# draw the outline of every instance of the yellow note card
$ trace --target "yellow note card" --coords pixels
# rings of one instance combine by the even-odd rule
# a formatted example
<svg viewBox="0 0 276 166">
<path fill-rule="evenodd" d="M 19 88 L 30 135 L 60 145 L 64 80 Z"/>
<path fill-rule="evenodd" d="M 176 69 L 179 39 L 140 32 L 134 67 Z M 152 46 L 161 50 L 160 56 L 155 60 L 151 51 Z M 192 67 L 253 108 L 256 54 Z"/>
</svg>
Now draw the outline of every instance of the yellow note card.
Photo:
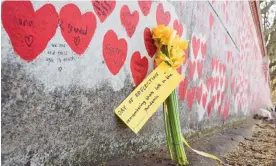
<svg viewBox="0 0 276 166">
<path fill-rule="evenodd" d="M 144 125 L 147 121 L 156 111 L 165 100 L 171 93 L 179 84 L 183 78 L 183 76 L 179 74 L 176 70 L 172 69 L 169 65 L 163 62 L 141 83 L 139 85 L 115 110 L 115 114 L 119 116 L 129 128 L 130 128 L 137 134 L 138 132 Z"/>
</svg>

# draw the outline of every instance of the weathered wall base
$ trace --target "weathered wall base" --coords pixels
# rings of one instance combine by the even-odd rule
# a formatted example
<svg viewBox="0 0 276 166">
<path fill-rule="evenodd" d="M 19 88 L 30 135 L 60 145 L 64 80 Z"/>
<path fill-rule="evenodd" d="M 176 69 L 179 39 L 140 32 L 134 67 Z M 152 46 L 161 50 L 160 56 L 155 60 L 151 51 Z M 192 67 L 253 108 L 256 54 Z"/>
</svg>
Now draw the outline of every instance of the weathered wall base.
<svg viewBox="0 0 276 166">
<path fill-rule="evenodd" d="M 2 2 L 1 54 L 2 132 L 1 157 L 3 165 L 86 165 L 125 155 L 129 155 L 160 147 L 165 143 L 165 134 L 163 124 L 163 116 L 161 107 L 136 135 L 114 115 L 114 110 L 132 91 L 142 78 L 149 74 L 153 70 L 154 46 L 146 32 L 161 23 L 166 24 L 176 30 L 182 39 L 189 40 L 189 49 L 187 53 L 187 60 L 178 72 L 186 77 L 180 84 L 178 89 L 179 107 L 183 134 L 189 134 L 245 119 L 253 112 L 259 108 L 271 104 L 269 87 L 262 67 L 263 61 L 255 28 L 248 2 L 212 1 L 196 2 L 164 1 L 160 2 L 156 1 L 146 3 L 125 1 L 112 1 L 109 5 L 87 2 L 57 2 L 26 1 L 22 2 Z M 103 8 L 108 6 L 107 17 L 102 16 Z M 131 64 L 139 68 L 144 72 L 129 69 Z M 79 27 L 82 31 L 69 31 L 72 26 Z M 28 26 L 22 25 L 22 20 L 28 20 Z M 139 50 L 139 54 L 133 53 Z"/>
</svg>

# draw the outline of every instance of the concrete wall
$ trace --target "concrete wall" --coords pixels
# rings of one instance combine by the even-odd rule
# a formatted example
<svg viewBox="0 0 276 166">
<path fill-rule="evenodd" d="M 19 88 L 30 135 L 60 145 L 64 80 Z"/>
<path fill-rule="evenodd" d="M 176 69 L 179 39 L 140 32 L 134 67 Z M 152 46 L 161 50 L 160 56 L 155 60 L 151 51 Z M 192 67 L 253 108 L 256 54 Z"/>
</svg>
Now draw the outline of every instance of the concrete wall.
<svg viewBox="0 0 276 166">
<path fill-rule="evenodd" d="M 88 164 L 126 154 L 131 154 L 158 147 L 165 142 L 162 111 L 158 110 L 137 135 L 124 125 L 115 115 L 113 111 L 131 92 L 140 81 L 153 70 L 153 53 L 155 49 L 149 39 L 149 30 L 161 23 L 167 24 L 176 29 L 182 38 L 190 41 L 187 61 L 178 72 L 186 76 L 178 88 L 182 129 L 184 134 L 191 133 L 245 118 L 257 109 L 271 103 L 269 87 L 262 67 L 263 61 L 249 4 L 248 2 L 213 1 L 197 2 L 152 2 L 144 3 L 140 2 L 120 1 L 107 3 L 75 2 L 71 3 L 67 2 L 37 2 L 3 2 L 2 7 L 1 50 L 2 120 L 2 152 L 1 156 L 3 165 L 65 165 Z M 143 66 L 141 71 L 131 70 L 130 65 Z"/>
</svg>

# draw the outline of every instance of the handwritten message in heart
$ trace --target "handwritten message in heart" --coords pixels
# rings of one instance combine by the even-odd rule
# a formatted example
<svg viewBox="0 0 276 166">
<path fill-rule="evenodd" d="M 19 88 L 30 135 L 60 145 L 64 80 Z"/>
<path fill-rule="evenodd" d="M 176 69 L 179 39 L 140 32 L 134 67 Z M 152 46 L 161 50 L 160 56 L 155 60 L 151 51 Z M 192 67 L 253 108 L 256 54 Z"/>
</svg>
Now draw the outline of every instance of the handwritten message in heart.
<svg viewBox="0 0 276 166">
<path fill-rule="evenodd" d="M 66 41 L 73 51 L 80 55 L 84 53 L 88 46 L 94 34 L 96 27 L 97 24 L 95 15 L 91 12 L 86 12 L 86 13 L 82 15 L 79 9 L 76 5 L 72 4 L 68 4 L 64 6 L 63 6 L 60 11 L 60 27 L 62 35 Z"/>
<path fill-rule="evenodd" d="M 157 7 L 156 16 L 157 23 L 158 25 L 161 24 L 168 25 L 170 21 L 171 17 L 169 11 L 164 12 L 164 9 L 162 4 L 160 2 Z"/>
<path fill-rule="evenodd" d="M 151 0 L 145 1 L 138 0 L 138 4 L 144 16 L 147 16 L 149 14 L 151 7 L 152 3 Z"/>
<path fill-rule="evenodd" d="M 130 38 L 132 37 L 135 31 L 139 21 L 139 14 L 137 10 L 136 12 L 136 10 L 131 13 L 128 7 L 129 6 L 124 5 L 124 7 L 123 5 L 120 12 L 120 16 L 121 22 L 125 29 L 127 33 Z"/>
<path fill-rule="evenodd" d="M 92 3 L 93 8 L 101 22 L 104 22 L 107 18 L 113 11 L 116 5 L 116 1 L 103 1 L 93 0 Z"/>
<path fill-rule="evenodd" d="M 148 69 L 148 59 L 144 56 L 142 59 L 140 54 L 137 50 L 136 52 L 134 52 L 131 58 L 130 69 L 131 69 L 132 77 L 136 86 L 138 86 L 144 79 L 147 73 Z"/>
<path fill-rule="evenodd" d="M 25 36 L 25 42 L 30 48 L 33 42 L 33 36 L 31 35 L 27 36 Z"/>
<path fill-rule="evenodd" d="M 50 39 L 55 35 L 58 22 L 58 14 L 55 9 L 53 5 L 47 4 L 43 6 L 35 12 L 31 1 L 4 1 L 2 4 L 2 16 L 1 14 L 3 26 L 7 33 L 11 41 L 14 51 L 25 61 L 29 62 L 35 59 L 46 47 Z"/>
<path fill-rule="evenodd" d="M 154 44 L 154 40 L 152 38 L 152 34 L 149 28 L 145 28 L 144 33 L 144 43 L 147 51 L 150 57 L 153 57 L 155 53 L 157 48 L 156 47 Z"/>
<path fill-rule="evenodd" d="M 110 72 L 114 75 L 118 74 L 118 73 L 122 67 L 126 59 L 127 53 L 127 49 L 128 49 L 126 40 L 124 39 L 119 39 L 119 41 L 116 34 L 113 30 L 109 30 L 104 36 L 102 47 L 103 47 L 103 56 L 106 64 Z"/>
</svg>

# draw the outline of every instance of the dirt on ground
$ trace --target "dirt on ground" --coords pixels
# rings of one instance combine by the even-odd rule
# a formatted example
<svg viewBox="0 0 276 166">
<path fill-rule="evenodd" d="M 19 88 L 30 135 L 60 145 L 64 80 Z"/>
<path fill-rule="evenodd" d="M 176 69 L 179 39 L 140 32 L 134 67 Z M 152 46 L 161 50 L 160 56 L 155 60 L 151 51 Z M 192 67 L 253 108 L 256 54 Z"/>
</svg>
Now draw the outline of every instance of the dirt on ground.
<svg viewBox="0 0 276 166">
<path fill-rule="evenodd" d="M 216 161 L 199 155 L 186 148 L 185 149 L 189 163 L 189 166 L 238 166 L 276 166 L 276 121 L 270 122 L 263 120 L 256 120 L 250 119 L 242 123 L 222 130 L 215 131 L 211 134 L 202 136 L 195 137 L 188 139 L 191 146 L 195 149 L 210 153 L 215 155 L 221 159 L 224 162 L 221 164 Z M 153 166 L 178 166 L 170 159 L 166 145 L 161 148 L 137 154 L 131 156 L 127 156 L 111 160 L 100 164 L 102 166 L 146 166 L 144 165 Z"/>
<path fill-rule="evenodd" d="M 246 165 L 247 166 L 253 165 L 251 166 L 276 166 L 276 128 L 275 121 L 259 121 L 255 123 L 252 133 L 252 137 L 253 138 L 247 139 L 239 143 L 231 152 L 224 155 L 222 157 L 226 160 L 224 165 L 242 166 Z"/>
</svg>

